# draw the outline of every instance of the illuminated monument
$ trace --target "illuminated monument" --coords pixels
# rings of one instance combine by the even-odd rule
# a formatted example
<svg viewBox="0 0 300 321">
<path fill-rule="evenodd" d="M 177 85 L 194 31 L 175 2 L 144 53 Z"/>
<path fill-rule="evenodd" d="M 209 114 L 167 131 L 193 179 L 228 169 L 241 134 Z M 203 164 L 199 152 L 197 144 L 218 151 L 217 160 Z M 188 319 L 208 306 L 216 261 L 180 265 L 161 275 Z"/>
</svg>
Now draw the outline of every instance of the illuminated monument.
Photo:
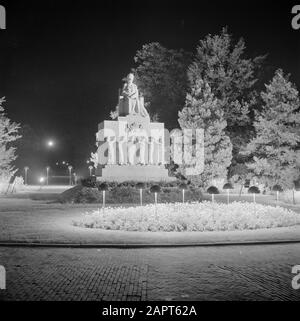
<svg viewBox="0 0 300 321">
<path fill-rule="evenodd" d="M 144 105 L 143 97 L 140 97 L 137 86 L 133 82 L 134 74 L 128 74 L 126 82 L 120 95 L 116 112 L 117 116 L 117 120 L 109 120 L 101 122 L 98 126 L 98 131 L 96 137 L 97 152 L 92 154 L 92 160 L 96 168 L 96 172 L 97 180 L 104 181 L 115 181 L 119 182 L 126 181 L 170 181 L 176 178 L 168 176 L 168 170 L 164 167 L 168 158 L 168 149 L 165 144 L 167 140 L 166 134 L 163 123 L 151 122 L 149 115 Z"/>
</svg>

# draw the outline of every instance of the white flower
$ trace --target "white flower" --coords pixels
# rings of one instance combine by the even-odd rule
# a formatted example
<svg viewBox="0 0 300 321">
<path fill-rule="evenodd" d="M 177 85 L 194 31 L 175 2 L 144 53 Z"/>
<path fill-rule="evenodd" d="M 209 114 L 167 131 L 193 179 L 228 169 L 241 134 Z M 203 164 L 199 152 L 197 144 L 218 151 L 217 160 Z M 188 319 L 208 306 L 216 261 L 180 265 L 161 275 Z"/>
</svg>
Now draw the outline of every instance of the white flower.
<svg viewBox="0 0 300 321">
<path fill-rule="evenodd" d="M 237 230 L 282 227 L 284 227 L 300 224 L 300 215 L 290 210 L 284 208 L 244 202 L 234 202 L 229 204 L 205 202 L 199 203 L 170 203 L 166 204 L 150 205 L 131 207 L 121 207 L 107 208 L 104 213 L 101 211 L 95 211 L 86 216 L 86 214 L 79 220 L 73 222 L 75 226 L 117 230 L 140 231 L 211 231 Z"/>
</svg>

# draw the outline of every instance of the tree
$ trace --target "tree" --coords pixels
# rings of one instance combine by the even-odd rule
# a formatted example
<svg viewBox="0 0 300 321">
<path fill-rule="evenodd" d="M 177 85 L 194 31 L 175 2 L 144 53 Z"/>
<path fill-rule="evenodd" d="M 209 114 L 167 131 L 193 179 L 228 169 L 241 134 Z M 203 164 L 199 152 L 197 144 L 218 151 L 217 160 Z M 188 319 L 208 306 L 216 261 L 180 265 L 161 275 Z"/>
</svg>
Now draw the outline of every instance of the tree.
<svg viewBox="0 0 300 321">
<path fill-rule="evenodd" d="M 271 188 L 276 184 L 280 185 L 284 188 L 291 188 L 294 184 L 293 182 L 298 179 L 300 174 L 298 160 L 299 154 L 300 132 L 300 114 L 299 110 L 300 104 L 297 88 L 289 81 L 289 76 L 284 74 L 280 69 L 276 71 L 272 81 L 266 87 L 265 91 L 261 93 L 263 104 L 262 111 L 256 113 L 256 120 L 254 124 L 256 135 L 247 146 L 247 152 L 252 155 L 253 161 L 247 165 L 267 188 Z"/>
<path fill-rule="evenodd" d="M 245 184 L 247 180 L 249 180 L 252 176 L 252 174 L 246 164 L 238 163 L 235 165 L 230 167 L 229 170 L 229 176 L 234 183 L 236 183 L 240 184 L 240 187 L 239 196 L 241 196 L 242 191 Z"/>
<path fill-rule="evenodd" d="M 232 145 L 229 138 L 225 133 L 226 123 L 220 100 L 214 96 L 210 87 L 207 83 L 200 79 L 191 87 L 191 92 L 187 94 L 185 105 L 181 112 L 179 112 L 179 123 L 182 129 L 195 129 L 200 128 L 204 129 L 204 172 L 198 176 L 189 178 L 191 181 L 198 182 L 203 186 L 207 186 L 214 179 L 227 178 L 227 169 L 231 162 L 232 154 Z"/>
<path fill-rule="evenodd" d="M 199 41 L 194 59 L 188 70 L 188 78 L 192 86 L 200 77 L 209 84 L 216 98 L 218 98 L 224 112 L 224 117 L 227 122 L 226 131 L 230 138 L 233 145 L 233 165 L 239 162 L 238 155 L 241 146 L 247 144 L 251 137 L 251 133 L 253 129 L 251 125 L 251 117 L 257 105 L 257 95 L 255 86 L 259 77 L 259 73 L 265 56 L 259 56 L 252 59 L 247 57 L 245 51 L 245 43 L 242 38 L 235 42 L 232 36 L 228 32 L 224 27 L 219 35 L 207 35 L 204 39 Z"/>
<path fill-rule="evenodd" d="M 6 179 L 12 176 L 15 172 L 12 162 L 16 159 L 15 148 L 11 145 L 16 140 L 21 137 L 17 134 L 20 127 L 19 124 L 12 122 L 6 115 L 4 111 L 4 107 L 2 105 L 5 101 L 4 97 L 0 99 L 0 179 Z"/>
<path fill-rule="evenodd" d="M 151 116 L 164 122 L 167 128 L 172 129 L 178 126 L 176 117 L 175 116 L 184 104 L 187 90 L 187 70 L 188 66 L 191 62 L 191 55 L 183 50 L 174 50 L 165 48 L 160 44 L 156 42 L 144 45 L 142 49 L 138 50 L 134 58 L 137 66 L 134 71 L 140 91 L 145 96 L 145 101 L 150 103 L 150 112 Z"/>
<path fill-rule="evenodd" d="M 232 129 L 232 127 L 248 124 L 249 120 L 249 109 L 255 102 L 255 98 L 253 88 L 257 80 L 258 72 L 266 56 L 259 56 L 253 59 L 245 57 L 245 43 L 242 38 L 235 44 L 232 37 L 228 32 L 227 28 L 223 28 L 220 35 L 207 35 L 204 40 L 200 40 L 200 42 L 196 49 L 196 52 L 193 63 L 189 66 L 188 75 L 191 86 L 200 77 L 209 84 L 215 96 L 222 101 L 224 112 L 224 116 L 227 122 L 227 129 Z"/>
</svg>

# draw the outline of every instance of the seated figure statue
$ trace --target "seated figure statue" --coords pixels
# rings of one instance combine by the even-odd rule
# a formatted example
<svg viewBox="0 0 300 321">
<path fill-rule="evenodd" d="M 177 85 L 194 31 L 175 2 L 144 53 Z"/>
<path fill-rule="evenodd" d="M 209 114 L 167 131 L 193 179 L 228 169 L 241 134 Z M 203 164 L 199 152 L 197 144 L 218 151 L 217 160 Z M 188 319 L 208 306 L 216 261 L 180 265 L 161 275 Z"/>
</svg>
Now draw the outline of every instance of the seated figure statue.
<svg viewBox="0 0 300 321">
<path fill-rule="evenodd" d="M 140 115 L 143 117 L 149 117 L 149 115 L 144 105 L 144 98 L 139 96 L 139 92 L 137 86 L 133 83 L 134 77 L 135 76 L 131 73 L 127 75 L 127 80 L 123 87 L 120 97 L 118 109 L 118 115 L 120 116 L 135 115 Z"/>
</svg>

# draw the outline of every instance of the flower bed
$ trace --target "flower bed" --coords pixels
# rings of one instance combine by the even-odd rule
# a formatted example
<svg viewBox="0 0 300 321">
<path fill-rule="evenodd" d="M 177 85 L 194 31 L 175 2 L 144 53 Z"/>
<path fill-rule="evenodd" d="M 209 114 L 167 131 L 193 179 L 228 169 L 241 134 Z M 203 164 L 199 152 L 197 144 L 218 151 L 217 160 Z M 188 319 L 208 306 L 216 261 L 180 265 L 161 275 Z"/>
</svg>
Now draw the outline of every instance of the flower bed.
<svg viewBox="0 0 300 321">
<path fill-rule="evenodd" d="M 76 226 L 90 228 L 96 228 L 114 230 L 137 231 L 164 231 L 169 232 L 174 231 L 178 232 L 185 231 L 215 231 L 238 230 L 284 227 L 300 224 L 300 215 L 290 210 L 280 207 L 275 207 L 245 202 L 234 202 L 228 205 L 208 202 L 200 203 L 176 203 L 158 204 L 156 208 L 153 204 L 144 206 L 130 207 L 125 208 L 123 207 L 100 209 L 91 213 L 84 214 L 82 218 L 72 223 Z"/>
</svg>

